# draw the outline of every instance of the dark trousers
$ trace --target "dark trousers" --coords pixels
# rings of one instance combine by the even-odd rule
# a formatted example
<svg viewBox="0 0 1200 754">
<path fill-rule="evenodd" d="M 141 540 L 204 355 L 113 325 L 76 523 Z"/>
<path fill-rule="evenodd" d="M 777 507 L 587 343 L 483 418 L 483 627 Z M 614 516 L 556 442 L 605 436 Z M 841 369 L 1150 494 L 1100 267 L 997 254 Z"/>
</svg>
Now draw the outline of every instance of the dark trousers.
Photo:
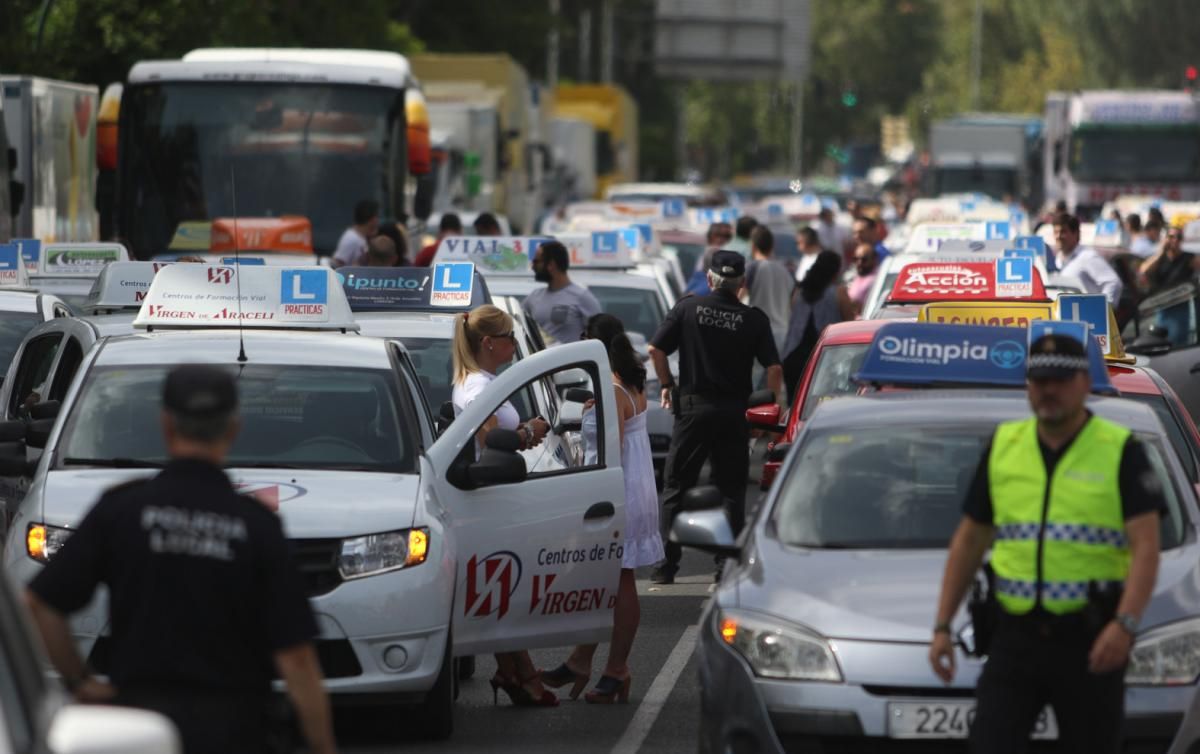
<svg viewBox="0 0 1200 754">
<path fill-rule="evenodd" d="M 265 754 L 290 750 L 289 733 L 280 722 L 275 700 L 267 693 L 260 694 L 232 691 L 186 689 L 157 687 L 120 688 L 116 702 L 120 705 L 145 709 L 160 713 L 172 721 L 178 730 L 185 754 Z"/>
<path fill-rule="evenodd" d="M 971 754 L 1023 754 L 1027 749 L 1030 734 L 1044 706 L 1052 706 L 1059 730 L 1059 752 L 1090 754 L 1116 754 L 1120 751 L 1124 704 L 1124 669 L 1099 676 L 1088 671 L 1088 656 L 1094 637 L 1079 619 L 1001 616 L 976 690 L 977 708 L 971 732 Z"/>
<path fill-rule="evenodd" d="M 665 532 L 669 532 L 672 520 L 681 509 L 683 493 L 697 485 L 704 463 L 711 460 L 712 483 L 718 487 L 726 500 L 727 513 L 735 535 L 744 525 L 746 488 L 749 472 L 749 428 L 745 418 L 745 402 L 725 400 L 713 401 L 697 396 L 680 396 L 676 409 L 672 440 L 664 470 L 663 517 L 666 568 L 677 568 L 682 555 L 682 547 L 668 541 Z"/>
</svg>

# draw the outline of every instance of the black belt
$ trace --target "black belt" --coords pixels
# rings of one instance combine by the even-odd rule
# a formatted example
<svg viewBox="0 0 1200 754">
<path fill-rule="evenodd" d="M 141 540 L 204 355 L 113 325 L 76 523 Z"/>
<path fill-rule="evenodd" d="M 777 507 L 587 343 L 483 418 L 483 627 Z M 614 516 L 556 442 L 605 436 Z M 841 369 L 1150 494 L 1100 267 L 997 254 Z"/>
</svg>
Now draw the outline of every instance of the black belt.
<svg viewBox="0 0 1200 754">
<path fill-rule="evenodd" d="M 1030 634 L 1043 638 L 1072 639 L 1086 639 L 1092 631 L 1086 614 L 1082 611 L 1060 615 L 1054 614 L 1037 607 L 1026 614 L 1012 614 L 1002 609 L 999 612 L 998 627 Z"/>
</svg>

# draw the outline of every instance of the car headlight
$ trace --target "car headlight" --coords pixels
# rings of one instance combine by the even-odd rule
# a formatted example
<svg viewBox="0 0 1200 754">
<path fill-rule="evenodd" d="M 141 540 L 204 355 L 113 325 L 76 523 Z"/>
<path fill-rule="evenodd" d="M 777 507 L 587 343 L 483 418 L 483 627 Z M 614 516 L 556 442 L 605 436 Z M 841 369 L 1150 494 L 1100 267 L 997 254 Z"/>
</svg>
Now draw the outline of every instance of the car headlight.
<svg viewBox="0 0 1200 754">
<path fill-rule="evenodd" d="M 338 562 L 339 573 L 343 579 L 350 580 L 416 565 L 424 562 L 428 554 L 429 532 L 427 528 L 415 528 L 356 537 L 343 540 Z"/>
<path fill-rule="evenodd" d="M 787 625 L 769 618 L 730 610 L 717 613 L 717 627 L 720 638 L 744 658 L 758 677 L 795 680 L 842 682 L 842 675 L 829 642 L 820 636 L 797 626 Z"/>
<path fill-rule="evenodd" d="M 1200 620 L 1192 619 L 1153 629 L 1137 637 L 1126 672 L 1126 683 L 1130 685 L 1159 686 L 1189 685 L 1195 683 L 1200 675 Z"/>
<path fill-rule="evenodd" d="M 28 526 L 26 540 L 26 549 L 28 556 L 41 563 L 48 563 L 58 552 L 73 532 L 69 529 L 35 523 Z"/>
</svg>

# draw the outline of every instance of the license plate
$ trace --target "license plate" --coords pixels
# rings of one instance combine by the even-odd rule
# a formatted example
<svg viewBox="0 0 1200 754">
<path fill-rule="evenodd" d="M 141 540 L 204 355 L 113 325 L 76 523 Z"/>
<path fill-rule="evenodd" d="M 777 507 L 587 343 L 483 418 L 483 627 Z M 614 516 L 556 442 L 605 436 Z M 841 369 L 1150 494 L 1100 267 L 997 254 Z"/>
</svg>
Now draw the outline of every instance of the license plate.
<svg viewBox="0 0 1200 754">
<path fill-rule="evenodd" d="M 887 706 L 888 734 L 890 738 L 913 739 L 967 739 L 975 714 L 975 702 L 971 700 L 956 701 L 928 701 L 890 702 Z M 1051 708 L 1045 708 L 1038 717 L 1031 735 L 1032 739 L 1051 740 L 1058 738 L 1057 724 Z"/>
</svg>

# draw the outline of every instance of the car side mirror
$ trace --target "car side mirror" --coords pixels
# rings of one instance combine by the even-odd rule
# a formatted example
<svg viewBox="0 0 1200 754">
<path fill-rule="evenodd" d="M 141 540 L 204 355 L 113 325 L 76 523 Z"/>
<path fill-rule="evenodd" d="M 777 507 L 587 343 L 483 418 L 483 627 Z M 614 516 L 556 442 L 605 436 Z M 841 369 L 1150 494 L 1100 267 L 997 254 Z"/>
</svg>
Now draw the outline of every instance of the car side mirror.
<svg viewBox="0 0 1200 754">
<path fill-rule="evenodd" d="M 519 453 L 521 442 L 520 435 L 514 430 L 494 429 L 487 434 L 484 448 L 479 459 L 467 467 L 467 477 L 475 485 L 513 484 L 524 481 L 527 475 L 527 467 L 524 459 Z"/>
<path fill-rule="evenodd" d="M 769 430 L 773 432 L 785 432 L 787 427 L 780 423 L 782 409 L 778 404 L 771 403 L 763 405 L 753 406 L 745 411 L 746 421 L 753 427 Z"/>
<path fill-rule="evenodd" d="M 121 707 L 82 705 L 69 705 L 61 708 L 54 717 L 47 733 L 47 743 L 56 754 L 110 754 L 114 752 L 161 752 L 165 754 L 176 754 L 182 750 L 179 735 L 172 723 L 163 715 L 145 710 Z M 103 731 L 103 735 L 97 735 L 97 731 Z"/>
<path fill-rule="evenodd" d="M 724 510 L 725 499 L 719 488 L 714 485 L 702 485 L 687 490 L 682 497 L 682 505 L 684 510 L 692 511 L 711 510 Z"/>
<path fill-rule="evenodd" d="M 583 402 L 579 401 L 565 401 L 558 414 L 558 422 L 554 428 L 554 432 L 560 436 L 568 432 L 578 432 L 582 430 L 583 407 Z"/>
<path fill-rule="evenodd" d="M 590 380 L 590 376 L 586 370 L 575 368 L 560 371 L 555 373 L 552 378 L 554 384 L 560 392 L 572 388 L 580 388 L 588 385 Z"/>
<path fill-rule="evenodd" d="M 27 446 L 31 448 L 42 449 L 46 448 L 47 443 L 55 422 L 54 418 L 32 420 L 27 426 L 25 436 L 25 442 Z"/>
<path fill-rule="evenodd" d="M 27 460 L 25 443 L 20 440 L 0 442 L 0 477 L 31 477 L 36 464 Z"/>
<path fill-rule="evenodd" d="M 580 388 L 570 388 L 564 394 L 564 401 L 571 403 L 577 403 L 582 404 L 594 399 L 594 394 L 592 391 Z"/>
<path fill-rule="evenodd" d="M 669 535 L 670 541 L 681 545 L 717 555 L 739 557 L 740 549 L 736 543 L 732 528 L 724 511 L 720 510 L 688 511 L 686 510 L 676 515 L 672 523 Z"/>
<path fill-rule="evenodd" d="M 55 400 L 48 400 L 33 405 L 30 410 L 30 417 L 35 420 L 56 418 L 61 409 L 61 401 Z"/>
</svg>

